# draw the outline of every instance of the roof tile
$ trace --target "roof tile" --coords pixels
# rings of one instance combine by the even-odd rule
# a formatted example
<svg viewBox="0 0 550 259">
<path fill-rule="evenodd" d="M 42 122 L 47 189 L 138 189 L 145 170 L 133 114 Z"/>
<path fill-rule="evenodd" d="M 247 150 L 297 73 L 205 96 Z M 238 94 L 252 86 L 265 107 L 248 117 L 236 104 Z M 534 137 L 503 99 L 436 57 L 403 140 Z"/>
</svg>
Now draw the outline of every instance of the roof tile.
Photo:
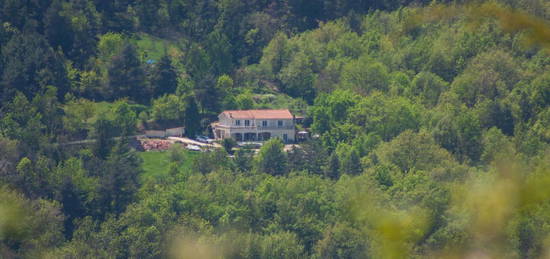
<svg viewBox="0 0 550 259">
<path fill-rule="evenodd" d="M 237 119 L 293 119 L 293 115 L 291 113 L 287 108 L 283 110 L 231 110 L 225 111 L 221 114 L 225 114 L 227 117 Z"/>
</svg>

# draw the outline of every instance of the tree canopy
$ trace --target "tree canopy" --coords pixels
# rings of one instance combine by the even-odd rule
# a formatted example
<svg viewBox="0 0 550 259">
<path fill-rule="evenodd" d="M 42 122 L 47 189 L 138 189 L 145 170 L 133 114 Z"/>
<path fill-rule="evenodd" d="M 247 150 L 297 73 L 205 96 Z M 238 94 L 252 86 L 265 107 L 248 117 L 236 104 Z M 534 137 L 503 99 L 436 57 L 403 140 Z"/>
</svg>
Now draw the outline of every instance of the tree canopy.
<svg viewBox="0 0 550 259">
<path fill-rule="evenodd" d="M 547 258 L 550 233 L 550 6 L 546 0 L 437 1 L 297 0 L 112 0 L 0 0 L 0 258 L 480 258 Z M 153 140 L 171 146 L 162 151 L 144 151 L 144 131 L 184 126 L 186 137 L 209 136 L 220 111 L 236 109 L 289 109 L 296 117 L 296 130 L 310 133 L 306 141 L 290 144 L 274 137 L 260 146 L 225 139 L 209 150 L 191 151 L 172 139 Z"/>
</svg>

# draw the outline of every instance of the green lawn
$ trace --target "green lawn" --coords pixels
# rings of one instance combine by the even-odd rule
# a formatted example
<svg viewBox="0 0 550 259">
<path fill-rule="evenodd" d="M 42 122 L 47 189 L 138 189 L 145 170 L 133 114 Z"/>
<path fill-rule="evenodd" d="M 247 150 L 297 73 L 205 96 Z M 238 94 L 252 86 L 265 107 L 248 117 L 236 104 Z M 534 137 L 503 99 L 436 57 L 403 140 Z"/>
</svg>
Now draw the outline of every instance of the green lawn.
<svg viewBox="0 0 550 259">
<path fill-rule="evenodd" d="M 143 161 L 143 165 L 142 165 L 144 172 L 142 176 L 142 181 L 152 178 L 160 176 L 168 173 L 169 166 L 170 162 L 169 153 L 168 151 L 150 151 L 146 152 L 140 152 L 139 154 Z M 185 158 L 186 158 L 181 166 L 183 168 L 190 167 L 193 159 L 195 157 L 199 154 L 195 152 L 185 151 Z"/>
<path fill-rule="evenodd" d="M 176 48 L 176 45 L 172 41 L 164 39 L 159 38 L 148 34 L 142 33 L 133 35 L 135 36 L 131 38 L 132 43 L 133 43 L 137 46 L 138 50 L 142 56 L 145 60 L 144 61 L 148 59 L 152 59 L 158 61 L 163 56 L 170 53 L 172 49 Z"/>
</svg>

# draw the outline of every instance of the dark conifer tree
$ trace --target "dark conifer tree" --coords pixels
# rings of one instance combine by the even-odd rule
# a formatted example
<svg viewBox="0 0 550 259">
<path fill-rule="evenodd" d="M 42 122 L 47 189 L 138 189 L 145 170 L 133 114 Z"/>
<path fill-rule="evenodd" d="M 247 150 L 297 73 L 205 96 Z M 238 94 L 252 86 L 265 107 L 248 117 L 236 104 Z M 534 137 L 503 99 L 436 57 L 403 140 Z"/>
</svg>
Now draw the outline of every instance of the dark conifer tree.
<svg viewBox="0 0 550 259">
<path fill-rule="evenodd" d="M 44 33 L 48 41 L 53 48 L 56 49 L 60 47 L 65 53 L 68 53 L 72 47 L 73 39 L 73 34 L 70 22 L 67 18 L 61 15 L 63 8 L 59 0 L 55 0 L 50 6 L 46 12 L 44 19 Z"/>
<path fill-rule="evenodd" d="M 340 162 L 338 158 L 338 156 L 334 151 L 330 157 L 329 156 L 329 161 L 327 166 L 325 170 L 325 177 L 332 179 L 338 179 L 340 174 L 339 169 L 340 171 Z"/>
<path fill-rule="evenodd" d="M 94 152 L 96 156 L 102 159 L 106 159 L 110 152 L 114 144 L 113 140 L 114 134 L 116 130 L 112 122 L 107 119 L 103 117 L 104 118 L 99 118 L 96 122 L 94 126 L 95 130 L 95 139 L 96 139 L 94 147 Z"/>
<path fill-rule="evenodd" d="M 104 169 L 105 173 L 102 177 L 100 186 L 100 192 L 101 194 L 99 199 L 100 203 L 103 208 L 102 212 L 107 213 L 111 212 L 120 213 L 133 201 L 134 195 L 139 187 L 138 177 L 141 172 L 140 168 L 141 164 L 141 160 L 134 151 L 130 150 L 126 142 L 124 141 L 120 141 L 115 145 L 106 161 Z"/>
<path fill-rule="evenodd" d="M 146 102 L 147 100 L 145 84 L 145 74 L 143 70 L 141 62 L 138 57 L 135 47 L 130 44 L 126 44 L 119 55 L 114 56 L 108 69 L 108 84 L 111 95 L 109 96 L 111 100 L 129 96 L 132 100 L 142 103 Z"/>
<path fill-rule="evenodd" d="M 48 85 L 54 85 L 58 90 L 58 97 L 63 97 L 67 92 L 69 88 L 69 82 L 64 64 L 62 55 L 52 50 L 43 36 L 39 34 L 30 32 L 16 35 L 2 48 L 2 59 L 0 63 L 3 63 L 1 77 L 0 85 L 3 91 L 3 95 L 4 101 L 11 98 L 15 95 L 15 91 L 20 91 L 30 99 Z"/>
<path fill-rule="evenodd" d="M 352 175 L 356 175 L 360 174 L 362 170 L 358 153 L 354 148 L 352 151 L 347 154 L 341 163 L 342 171 L 348 174 Z"/>
<path fill-rule="evenodd" d="M 200 127 L 200 120 L 201 120 L 197 104 L 194 97 L 190 96 L 186 98 L 184 123 L 185 131 L 185 135 L 189 137 L 194 137 L 199 133 Z"/>
<path fill-rule="evenodd" d="M 177 79 L 177 74 L 168 56 L 163 56 L 160 60 L 153 68 L 150 75 L 150 89 L 152 96 L 157 97 L 166 94 L 174 93 L 176 90 L 178 82 Z"/>
</svg>

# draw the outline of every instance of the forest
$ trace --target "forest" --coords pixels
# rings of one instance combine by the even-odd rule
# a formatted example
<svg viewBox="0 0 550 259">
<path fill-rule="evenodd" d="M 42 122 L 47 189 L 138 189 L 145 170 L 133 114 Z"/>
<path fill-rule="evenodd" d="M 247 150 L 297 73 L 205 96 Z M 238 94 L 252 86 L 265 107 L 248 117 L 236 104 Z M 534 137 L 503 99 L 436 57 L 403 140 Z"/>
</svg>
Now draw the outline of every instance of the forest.
<svg viewBox="0 0 550 259">
<path fill-rule="evenodd" d="M 550 2 L 546 0 L 427 1 L 423 0 L 0 0 L 0 258 L 550 258 Z M 315 137 L 286 152 L 280 139 L 268 140 L 257 153 L 247 148 L 192 152 L 175 145 L 166 151 L 141 152 L 133 147 L 133 137 L 146 129 L 185 126 L 187 136 L 209 135 L 209 126 L 221 111 L 242 109 L 288 109 L 305 119 L 299 128 L 311 130 Z M 88 141 L 86 145 L 70 145 L 76 141 Z"/>
</svg>

